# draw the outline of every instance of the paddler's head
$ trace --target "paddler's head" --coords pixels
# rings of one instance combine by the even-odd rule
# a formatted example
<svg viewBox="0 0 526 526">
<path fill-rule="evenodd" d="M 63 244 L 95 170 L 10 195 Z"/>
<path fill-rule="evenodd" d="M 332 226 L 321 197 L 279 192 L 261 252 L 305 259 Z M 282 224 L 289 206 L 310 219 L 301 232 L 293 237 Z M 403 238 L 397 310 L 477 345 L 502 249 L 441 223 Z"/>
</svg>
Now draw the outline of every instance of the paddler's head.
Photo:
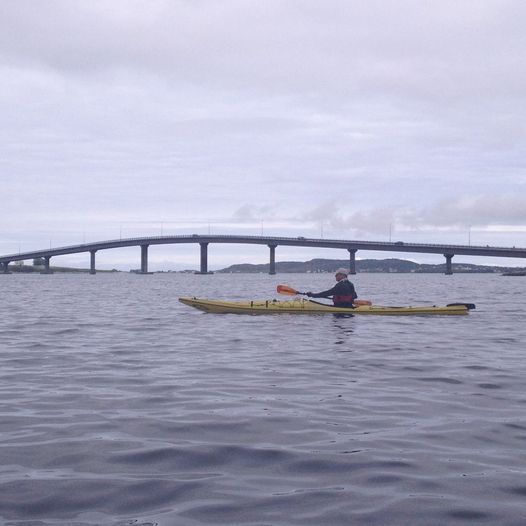
<svg viewBox="0 0 526 526">
<path fill-rule="evenodd" d="M 342 279 L 346 279 L 348 275 L 348 270 L 344 268 L 339 268 L 335 273 L 335 278 L 338 282 L 342 280 Z"/>
</svg>

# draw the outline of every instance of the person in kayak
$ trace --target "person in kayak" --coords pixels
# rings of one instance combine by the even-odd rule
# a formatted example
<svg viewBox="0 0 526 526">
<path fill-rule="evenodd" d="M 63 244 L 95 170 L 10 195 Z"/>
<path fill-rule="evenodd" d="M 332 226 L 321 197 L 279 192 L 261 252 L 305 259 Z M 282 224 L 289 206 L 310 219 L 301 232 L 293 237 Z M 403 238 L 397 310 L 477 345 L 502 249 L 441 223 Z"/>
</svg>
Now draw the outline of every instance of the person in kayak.
<svg viewBox="0 0 526 526">
<path fill-rule="evenodd" d="M 339 268 L 334 275 L 337 282 L 335 286 L 328 290 L 317 293 L 307 292 L 306 295 L 313 298 L 327 298 L 332 297 L 333 302 L 335 307 L 353 308 L 354 307 L 353 303 L 357 296 L 354 286 L 347 278 L 349 273 L 347 269 Z"/>
</svg>

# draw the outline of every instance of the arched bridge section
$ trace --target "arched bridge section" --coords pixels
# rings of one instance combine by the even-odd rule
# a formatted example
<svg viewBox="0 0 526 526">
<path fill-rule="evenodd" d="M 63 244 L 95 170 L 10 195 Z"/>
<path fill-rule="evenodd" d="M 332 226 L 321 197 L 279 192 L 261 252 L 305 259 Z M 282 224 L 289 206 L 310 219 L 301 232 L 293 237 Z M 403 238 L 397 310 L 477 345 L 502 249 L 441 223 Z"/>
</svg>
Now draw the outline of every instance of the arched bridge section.
<svg viewBox="0 0 526 526">
<path fill-rule="evenodd" d="M 9 264 L 13 262 L 38 258 L 44 258 L 44 273 L 50 273 L 50 259 L 55 256 L 82 253 L 90 253 L 90 271 L 93 275 L 96 271 L 95 265 L 97 251 L 134 246 L 140 247 L 141 274 L 148 274 L 148 250 L 151 245 L 182 244 L 200 244 L 200 273 L 204 274 L 208 273 L 208 245 L 212 243 L 233 244 L 249 244 L 266 245 L 269 249 L 269 274 L 275 274 L 276 270 L 275 253 L 278 246 L 292 246 L 340 249 L 348 251 L 350 272 L 356 274 L 356 254 L 358 250 L 410 253 L 429 253 L 442 254 L 446 261 L 446 274 L 452 274 L 452 258 L 457 255 L 516 258 L 526 258 L 526 248 L 483 246 L 416 243 L 326 239 L 297 237 L 251 236 L 233 235 L 194 235 L 164 236 L 131 238 L 96 242 L 6 255 L 0 257 L 1 270 L 7 274 L 9 270 Z"/>
</svg>

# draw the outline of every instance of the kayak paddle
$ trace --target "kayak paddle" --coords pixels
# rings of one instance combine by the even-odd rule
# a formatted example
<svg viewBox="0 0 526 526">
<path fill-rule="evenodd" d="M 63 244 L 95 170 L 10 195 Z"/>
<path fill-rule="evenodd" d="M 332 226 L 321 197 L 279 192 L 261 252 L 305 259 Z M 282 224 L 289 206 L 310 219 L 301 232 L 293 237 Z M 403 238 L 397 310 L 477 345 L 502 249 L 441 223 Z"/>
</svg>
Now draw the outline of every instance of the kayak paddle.
<svg viewBox="0 0 526 526">
<path fill-rule="evenodd" d="M 286 285 L 278 285 L 277 288 L 277 292 L 281 294 L 288 295 L 302 295 L 306 294 L 304 292 L 300 292 Z"/>
</svg>

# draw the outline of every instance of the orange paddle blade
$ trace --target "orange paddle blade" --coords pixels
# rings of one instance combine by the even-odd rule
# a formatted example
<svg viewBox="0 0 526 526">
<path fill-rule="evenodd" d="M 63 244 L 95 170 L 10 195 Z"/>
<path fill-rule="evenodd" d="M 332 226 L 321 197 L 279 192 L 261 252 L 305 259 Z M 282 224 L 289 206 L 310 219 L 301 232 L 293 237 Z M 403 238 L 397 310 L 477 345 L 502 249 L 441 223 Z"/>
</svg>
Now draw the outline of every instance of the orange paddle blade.
<svg viewBox="0 0 526 526">
<path fill-rule="evenodd" d="M 277 292 L 281 294 L 290 295 L 297 295 L 298 293 L 299 292 L 294 289 L 286 285 L 278 285 L 277 288 Z"/>
</svg>

